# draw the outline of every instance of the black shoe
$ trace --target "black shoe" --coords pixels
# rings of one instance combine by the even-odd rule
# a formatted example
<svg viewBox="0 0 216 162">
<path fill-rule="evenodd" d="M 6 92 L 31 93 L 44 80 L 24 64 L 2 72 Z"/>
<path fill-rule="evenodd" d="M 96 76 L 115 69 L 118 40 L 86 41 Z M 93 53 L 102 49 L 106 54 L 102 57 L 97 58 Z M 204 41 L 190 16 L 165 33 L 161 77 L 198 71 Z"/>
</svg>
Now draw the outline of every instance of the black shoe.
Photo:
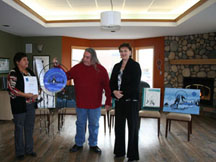
<svg viewBox="0 0 216 162">
<path fill-rule="evenodd" d="M 19 160 L 23 160 L 24 159 L 24 155 L 20 155 L 15 157 Z"/>
<path fill-rule="evenodd" d="M 101 153 L 102 152 L 100 148 L 97 146 L 91 146 L 90 149 L 91 150 L 96 153 Z"/>
<path fill-rule="evenodd" d="M 82 146 L 78 146 L 75 144 L 72 148 L 71 147 L 69 151 L 72 152 L 76 152 L 82 149 L 84 147 Z"/>
<path fill-rule="evenodd" d="M 37 156 L 36 152 L 31 152 L 33 153 L 26 153 L 26 155 L 34 157 L 38 157 Z"/>
</svg>

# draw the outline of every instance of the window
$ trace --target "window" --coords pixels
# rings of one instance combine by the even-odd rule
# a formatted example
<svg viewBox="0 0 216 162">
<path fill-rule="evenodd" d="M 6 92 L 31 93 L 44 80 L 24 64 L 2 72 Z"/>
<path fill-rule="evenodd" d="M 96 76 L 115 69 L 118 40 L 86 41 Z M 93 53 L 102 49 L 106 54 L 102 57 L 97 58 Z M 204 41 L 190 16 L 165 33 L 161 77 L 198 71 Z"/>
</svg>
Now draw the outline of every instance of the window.
<svg viewBox="0 0 216 162">
<path fill-rule="evenodd" d="M 82 59 L 83 58 L 84 50 L 85 49 L 78 49 L 72 48 L 72 58 L 71 56 L 72 60 L 71 59 L 72 62 L 71 63 L 72 67 L 79 63 Z"/>
<path fill-rule="evenodd" d="M 99 60 L 99 61 L 101 64 L 102 65 L 105 67 L 110 77 L 113 68 L 115 64 L 121 61 L 120 54 L 118 50 L 111 49 L 109 50 L 96 50 L 97 56 Z"/>
<path fill-rule="evenodd" d="M 152 48 L 145 48 L 143 49 L 138 49 L 137 52 L 137 59 L 140 64 L 142 73 L 141 80 L 142 81 L 143 81 L 147 82 L 150 86 L 151 87 L 153 88 L 153 63 L 154 53 L 154 49 Z"/>
<path fill-rule="evenodd" d="M 116 63 L 120 62 L 120 60 L 121 60 L 119 51 L 114 49 L 98 49 L 98 50 L 96 49 L 97 56 L 99 61 L 106 69 L 110 77 L 112 70 L 112 69 Z M 72 60 L 72 66 L 73 66 L 79 63 L 83 57 L 84 51 L 84 49 L 73 48 L 72 51 L 72 58 L 71 56 Z"/>
</svg>

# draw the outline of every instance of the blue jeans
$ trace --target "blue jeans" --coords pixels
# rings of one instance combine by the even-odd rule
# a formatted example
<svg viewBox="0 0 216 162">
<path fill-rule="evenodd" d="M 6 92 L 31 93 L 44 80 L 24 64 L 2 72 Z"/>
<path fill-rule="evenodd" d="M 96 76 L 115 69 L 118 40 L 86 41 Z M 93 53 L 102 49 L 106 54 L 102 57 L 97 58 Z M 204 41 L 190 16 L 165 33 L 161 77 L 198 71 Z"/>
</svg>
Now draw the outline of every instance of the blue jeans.
<svg viewBox="0 0 216 162">
<path fill-rule="evenodd" d="M 98 131 L 99 127 L 99 119 L 101 115 L 101 108 L 99 107 L 100 108 L 92 109 L 76 108 L 77 117 L 76 126 L 76 132 L 75 141 L 76 145 L 81 146 L 82 146 L 85 141 L 85 131 L 87 120 L 88 119 L 89 136 L 88 141 L 89 139 L 89 145 L 92 146 L 97 146 Z"/>
<path fill-rule="evenodd" d="M 26 108 L 26 112 L 24 113 L 17 114 L 13 114 L 15 127 L 15 132 L 14 130 L 15 136 L 15 148 L 16 156 L 23 155 L 26 153 L 29 154 L 33 152 L 33 134 L 35 118 L 35 112 L 34 103 L 30 104 L 27 104 Z"/>
</svg>

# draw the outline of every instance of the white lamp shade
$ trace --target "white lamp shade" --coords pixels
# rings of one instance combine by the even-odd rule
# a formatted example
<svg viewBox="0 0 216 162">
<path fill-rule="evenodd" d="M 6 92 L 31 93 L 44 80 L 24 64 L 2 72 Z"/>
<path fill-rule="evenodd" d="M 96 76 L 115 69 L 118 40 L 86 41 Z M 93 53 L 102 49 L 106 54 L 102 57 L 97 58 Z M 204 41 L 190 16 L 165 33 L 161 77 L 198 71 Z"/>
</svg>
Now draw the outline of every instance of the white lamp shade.
<svg viewBox="0 0 216 162">
<path fill-rule="evenodd" d="M 121 20 L 121 13 L 117 11 L 104 11 L 106 12 L 102 12 L 101 15 L 101 24 L 102 28 L 107 29 L 105 28 L 109 29 L 120 28 Z"/>
</svg>

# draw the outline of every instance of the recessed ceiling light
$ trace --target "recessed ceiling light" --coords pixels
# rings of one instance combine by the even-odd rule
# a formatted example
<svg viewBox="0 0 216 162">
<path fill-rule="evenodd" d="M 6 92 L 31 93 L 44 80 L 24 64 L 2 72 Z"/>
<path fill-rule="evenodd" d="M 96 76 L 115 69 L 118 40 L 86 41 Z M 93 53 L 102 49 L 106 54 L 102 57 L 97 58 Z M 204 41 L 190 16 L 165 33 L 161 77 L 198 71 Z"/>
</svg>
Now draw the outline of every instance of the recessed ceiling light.
<svg viewBox="0 0 216 162">
<path fill-rule="evenodd" d="M 7 27 L 10 27 L 10 25 L 5 25 L 7 24 L 1 26 Z"/>
</svg>

